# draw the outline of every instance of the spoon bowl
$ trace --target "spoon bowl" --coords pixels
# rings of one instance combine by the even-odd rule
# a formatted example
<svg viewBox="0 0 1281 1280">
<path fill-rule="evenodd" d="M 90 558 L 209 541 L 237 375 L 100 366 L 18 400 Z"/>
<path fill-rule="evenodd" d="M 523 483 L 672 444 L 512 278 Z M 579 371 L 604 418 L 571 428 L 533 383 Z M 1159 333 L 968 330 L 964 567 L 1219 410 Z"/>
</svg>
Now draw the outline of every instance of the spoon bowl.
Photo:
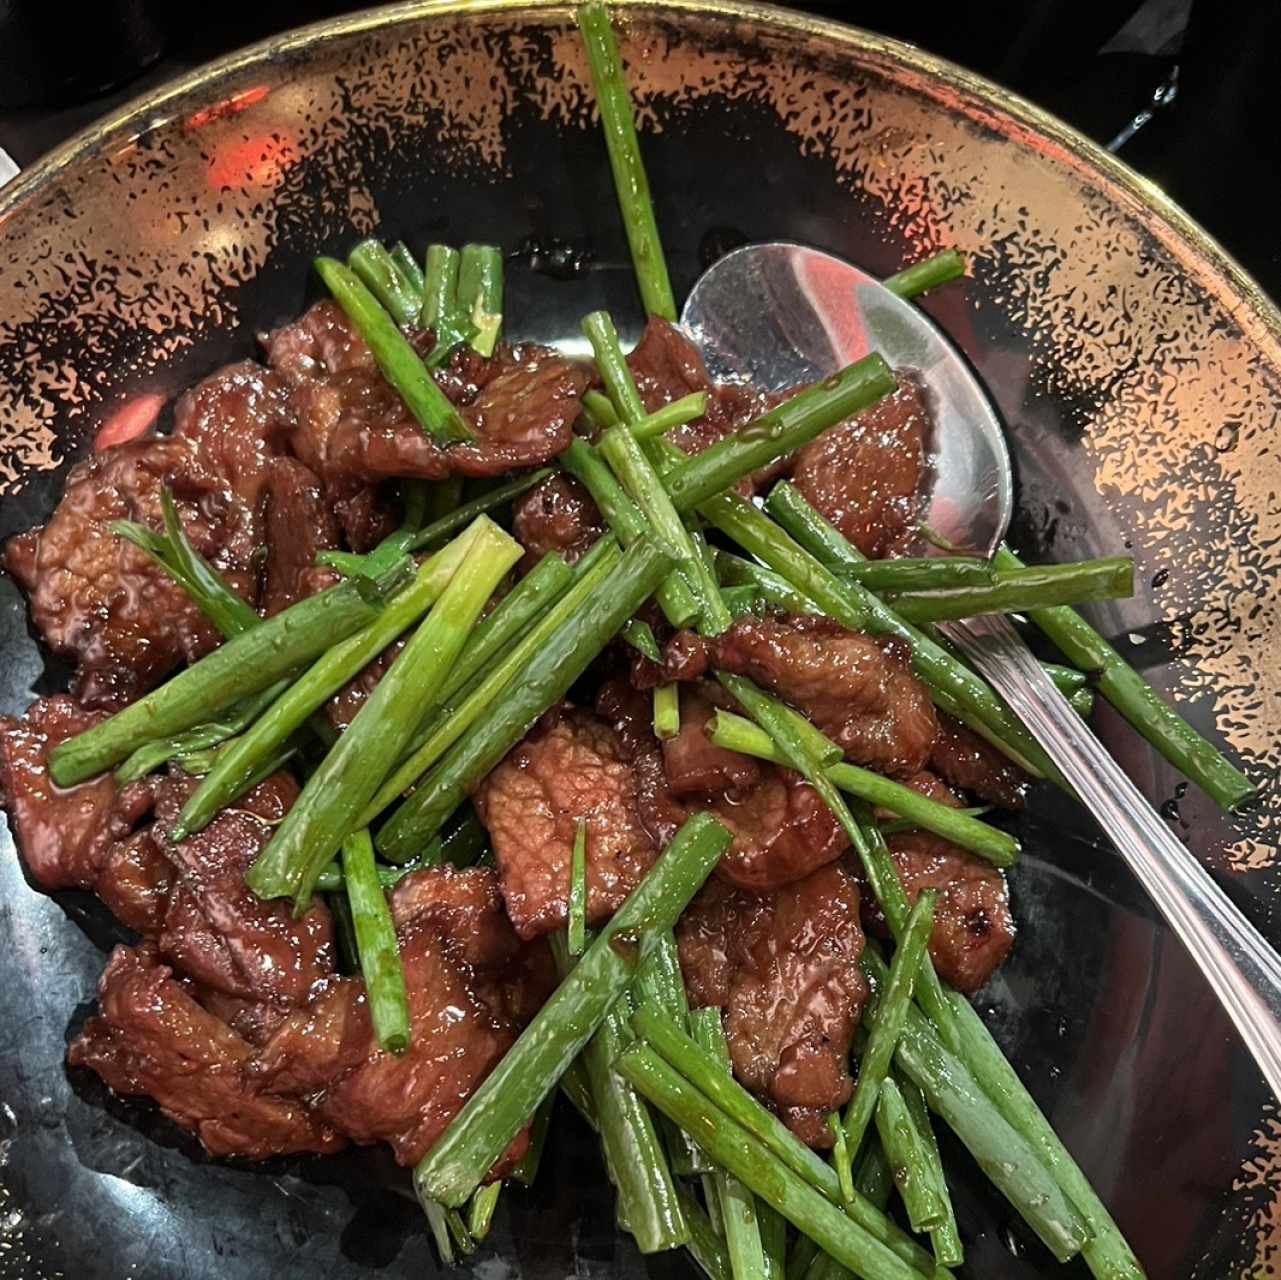
<svg viewBox="0 0 1281 1280">
<path fill-rule="evenodd" d="M 748 381 L 765 390 L 782 391 L 828 376 L 875 350 L 895 369 L 912 371 L 925 389 L 934 428 L 922 522 L 952 548 L 990 557 L 1006 533 L 1013 507 L 1012 468 L 1001 425 L 987 393 L 958 349 L 923 312 L 892 292 L 867 272 L 831 254 L 796 243 L 773 242 L 743 246 L 715 262 L 697 281 L 684 306 L 681 323 L 701 350 L 711 376 L 718 381 Z"/>
</svg>

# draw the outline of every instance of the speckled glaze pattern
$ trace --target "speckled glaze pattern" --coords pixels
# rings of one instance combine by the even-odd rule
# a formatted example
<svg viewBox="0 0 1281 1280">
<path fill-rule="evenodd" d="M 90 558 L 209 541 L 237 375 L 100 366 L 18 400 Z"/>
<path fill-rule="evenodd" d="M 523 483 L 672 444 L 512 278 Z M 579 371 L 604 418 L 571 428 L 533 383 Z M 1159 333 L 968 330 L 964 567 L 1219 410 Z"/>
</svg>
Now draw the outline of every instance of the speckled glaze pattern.
<svg viewBox="0 0 1281 1280">
<path fill-rule="evenodd" d="M 658 212 L 678 290 L 689 285 L 716 245 L 742 237 L 806 240 L 887 273 L 947 245 L 967 252 L 971 276 L 926 302 L 985 377 L 1009 428 L 1020 482 L 1018 542 L 1046 558 L 1131 549 L 1144 590 L 1096 619 L 1140 669 L 1242 760 L 1264 793 L 1245 814 L 1223 819 L 1105 709 L 1097 727 L 1128 769 L 1260 926 L 1279 940 L 1276 852 L 1281 825 L 1281 625 L 1272 595 L 1281 553 L 1281 456 L 1275 446 L 1281 376 L 1281 318 L 1246 277 L 1158 192 L 1058 123 L 983 81 L 890 40 L 774 9 L 710 2 L 619 5 Z M 559 337 L 593 306 L 609 306 L 632 335 L 640 328 L 581 54 L 568 6 L 477 1 L 388 7 L 284 37 L 197 73 L 106 121 L 0 192 L 0 535 L 45 518 L 67 465 L 99 442 L 143 429 L 186 384 L 253 348 L 253 334 L 296 313 L 315 292 L 306 264 L 317 251 L 344 251 L 360 236 L 499 240 L 511 254 L 508 309 L 523 337 Z M 1153 1277 L 1281 1276 L 1281 1122 L 1200 981 L 1086 821 L 1054 796 L 1037 799 L 1022 825 L 1029 856 L 1012 878 L 1021 942 L 980 1006 L 1139 1247 Z M 379 1161 L 282 1162 L 264 1172 L 208 1161 L 150 1110 L 110 1099 L 91 1080 L 65 1079 L 61 1048 L 89 1001 L 110 929 L 84 900 L 35 896 L 17 870 L 6 840 L 0 938 L 16 987 L 0 998 L 1 1275 L 255 1276 L 432 1274 L 431 1254 L 410 1203 L 383 1186 Z M 647 1274 L 641 1260 L 615 1239 L 586 1141 L 566 1137 L 534 1195 L 505 1197 L 494 1249 L 470 1270 L 483 1278 Z M 957 1180 L 973 1275 L 1080 1274 L 1052 1269 L 975 1178 Z M 3 582 L 4 711 L 54 682 L 26 633 L 15 591 Z M 549 251 L 579 268 L 550 274 L 536 268 Z M 648 1274 L 692 1275 L 681 1260 L 660 1259 Z"/>
</svg>

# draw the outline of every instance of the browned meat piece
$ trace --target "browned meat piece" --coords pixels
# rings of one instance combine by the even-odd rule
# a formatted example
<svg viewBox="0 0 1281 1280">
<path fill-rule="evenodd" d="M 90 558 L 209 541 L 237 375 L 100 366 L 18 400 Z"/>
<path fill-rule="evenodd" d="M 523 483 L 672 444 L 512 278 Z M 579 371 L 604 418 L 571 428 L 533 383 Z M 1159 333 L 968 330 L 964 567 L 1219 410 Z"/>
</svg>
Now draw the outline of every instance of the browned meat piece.
<svg viewBox="0 0 1281 1280">
<path fill-rule="evenodd" d="M 605 531 L 605 524 L 596 505 L 582 485 L 572 477 L 559 473 L 548 478 L 518 500 L 513 512 L 513 532 L 527 551 L 521 566 L 527 571 L 549 552 L 559 552 L 569 565 L 576 563 Z"/>
<path fill-rule="evenodd" d="M 154 933 L 160 927 L 173 878 L 171 865 L 145 832 L 125 839 L 149 806 L 147 791 L 130 788 L 122 795 L 109 774 L 72 788 L 56 788 L 47 772 L 47 757 L 53 747 L 104 719 L 103 713 L 85 712 L 64 694 L 35 702 L 20 720 L 0 718 L 0 786 L 18 847 L 34 880 L 43 889 L 77 888 L 95 890 L 123 923 L 142 932 Z"/>
<path fill-rule="evenodd" d="M 774 690 L 805 712 L 816 726 L 836 742 L 849 759 L 891 774 L 911 774 L 923 768 L 937 734 L 937 718 L 926 690 L 911 672 L 909 659 L 899 642 L 850 631 L 832 620 L 801 615 L 784 615 L 759 618 L 743 618 L 711 643 L 717 667 L 749 677 Z"/>
<path fill-rule="evenodd" d="M 682 630 L 668 636 L 668 629 L 660 614 L 658 620 L 650 624 L 660 647 L 661 661 L 656 663 L 637 652 L 631 653 L 631 682 L 636 689 L 648 690 L 665 683 L 698 681 L 705 675 L 712 659 L 713 649 L 710 640 L 691 631 Z"/>
<path fill-rule="evenodd" d="M 111 844 L 107 851 L 93 889 L 115 918 L 144 936 L 156 936 L 164 926 L 177 873 L 151 827 Z"/>
<path fill-rule="evenodd" d="M 111 706 L 133 699 L 167 675 L 180 661 L 199 656 L 215 642 L 215 634 L 183 591 L 142 552 L 110 531 L 111 521 L 127 518 L 161 530 L 160 492 L 165 485 L 172 487 L 183 524 L 194 545 L 221 571 L 235 589 L 253 599 L 257 575 L 253 556 L 258 540 L 256 514 L 204 464 L 189 440 L 142 438 L 88 458 L 72 469 L 60 503 L 45 526 L 10 540 L 5 550 L 4 565 L 29 595 L 33 621 L 50 648 L 80 664 L 72 690 L 83 706 Z"/>
<path fill-rule="evenodd" d="M 302 1104 L 266 1093 L 244 1071 L 254 1051 L 248 1043 L 198 1003 L 167 966 L 161 963 L 154 946 L 116 948 L 99 985 L 100 1014 L 90 1019 L 69 1049 L 68 1063 L 93 1069 L 116 1093 L 154 1098 L 168 1117 L 197 1135 L 210 1154 L 261 1159 L 280 1154 L 336 1151 L 344 1145 L 343 1138 Z"/>
<path fill-rule="evenodd" d="M 865 941 L 859 921 L 859 892 L 854 879 L 835 863 L 769 894 L 751 894 L 711 880 L 678 923 L 677 934 L 682 968 L 692 1004 L 723 1009 L 735 1076 L 750 1090 L 773 1103 L 793 1130 L 813 1146 L 827 1147 L 831 1139 L 822 1118 L 849 1098 L 852 1086 L 847 1066 L 850 1044 L 868 991 L 858 964 Z"/>
<path fill-rule="evenodd" d="M 931 834 L 919 831 L 891 836 L 888 843 L 911 904 L 924 889 L 936 889 L 940 893 L 929 949 L 936 969 L 945 980 L 962 992 L 971 993 L 982 987 L 1007 956 L 1014 942 L 1015 932 L 1004 875 L 988 863 Z M 956 807 L 962 803 L 938 777 L 926 771 L 906 780 L 910 787 L 941 803 Z M 884 933 L 884 920 L 870 894 L 864 895 L 864 910 L 868 926 Z"/>
<path fill-rule="evenodd" d="M 500 346 L 492 360 L 481 361 L 471 352 L 457 355 L 439 379 L 477 436 L 476 442 L 443 449 L 419 425 L 376 367 L 367 348 L 336 305 L 324 301 L 311 309 L 303 318 L 265 339 L 269 362 L 293 383 L 299 426 L 294 447 L 300 458 L 331 485 L 346 478 L 369 482 L 399 475 L 438 480 L 453 472 L 483 477 L 548 462 L 568 446 L 589 375 L 580 367 L 539 346 Z M 425 346 L 430 336 L 418 334 L 412 339 Z"/>
<path fill-rule="evenodd" d="M 815 791 L 795 772 L 767 763 L 745 761 L 732 767 L 724 759 L 725 754 L 707 743 L 708 777 L 732 778 L 731 769 L 753 769 L 757 781 L 742 787 L 713 786 L 698 794 L 676 795 L 667 763 L 673 757 L 682 784 L 690 781 L 679 773 L 683 757 L 681 748 L 669 759 L 650 729 L 649 699 L 619 680 L 604 685 L 597 700 L 598 710 L 614 724 L 633 762 L 638 785 L 638 809 L 641 822 L 659 847 L 666 845 L 693 811 L 708 810 L 733 833 L 733 842 L 717 866 L 715 875 L 734 885 L 759 892 L 803 878 L 817 868 L 838 858 L 848 845 L 847 836 Z M 707 694 L 716 695 L 715 687 L 707 686 L 704 693 L 682 688 L 682 723 L 705 724 L 712 710 Z"/>
<path fill-rule="evenodd" d="M 412 1046 L 401 1058 L 376 1048 L 361 979 L 334 978 L 312 1004 L 283 1023 L 254 1063 L 250 1077 L 283 1094 L 317 1098 L 318 1113 L 358 1143 L 390 1142 L 401 1165 L 412 1165 L 421 1158 L 515 1039 L 518 1029 L 507 987 L 522 978 L 522 948 L 505 917 L 494 873 L 486 869 L 457 870 L 443 866 L 408 876 L 391 895 L 412 1018 Z M 518 1159 L 526 1141 L 522 1134 L 501 1164 Z"/>
<path fill-rule="evenodd" d="M 668 786 L 674 795 L 681 796 L 718 791 L 746 792 L 761 780 L 762 765 L 752 758 L 715 746 L 709 739 L 707 728 L 717 708 L 702 690 L 692 688 L 680 690 L 680 732 L 662 743 L 663 765 Z"/>
<path fill-rule="evenodd" d="M 923 389 L 912 378 L 900 376 L 900 389 L 857 416 L 832 428 L 797 452 L 792 481 L 808 501 L 867 556 L 881 557 L 913 529 L 920 509 L 918 495 L 930 432 L 930 416 Z"/>
<path fill-rule="evenodd" d="M 655 860 L 657 850 L 637 814 L 637 778 L 617 730 L 591 712 L 566 708 L 549 716 L 488 775 L 472 799 L 492 839 L 508 914 L 521 938 L 529 939 L 563 926 L 567 920 L 571 857 L 577 822 L 587 823 L 587 919 L 596 924 L 616 911 Z"/>
<path fill-rule="evenodd" d="M 242 999 L 294 1007 L 304 1005 L 319 983 L 334 972 L 332 926 L 327 908 L 317 903 L 297 919 L 288 901 L 261 901 L 244 882 L 244 875 L 296 798 L 298 788 L 289 775 L 278 772 L 250 791 L 198 833 L 177 844 L 166 843 L 166 852 L 178 873 L 159 943 L 160 953 L 186 975 L 211 988 Z M 197 785 L 196 778 L 154 778 L 155 822 L 162 833 L 170 828 Z"/>
<path fill-rule="evenodd" d="M 929 756 L 929 766 L 949 784 L 974 795 L 982 801 L 1009 809 L 1022 809 L 1031 780 L 1025 772 L 976 734 L 951 716 L 939 713 L 939 733 Z"/>
<path fill-rule="evenodd" d="M 340 577 L 336 572 L 315 564 L 316 553 L 338 547 L 337 522 L 324 498 L 318 479 L 309 469 L 293 459 L 282 458 L 275 461 L 268 476 L 265 511 L 265 538 L 268 553 L 265 566 L 260 606 L 265 616 L 270 616 L 295 603 L 336 583 Z"/>
<path fill-rule="evenodd" d="M 222 368 L 185 393 L 176 403 L 174 436 L 191 440 L 214 475 L 220 476 L 251 509 L 256 509 L 276 458 L 286 450 L 297 421 L 288 384 L 279 374 L 247 359 Z"/>
</svg>

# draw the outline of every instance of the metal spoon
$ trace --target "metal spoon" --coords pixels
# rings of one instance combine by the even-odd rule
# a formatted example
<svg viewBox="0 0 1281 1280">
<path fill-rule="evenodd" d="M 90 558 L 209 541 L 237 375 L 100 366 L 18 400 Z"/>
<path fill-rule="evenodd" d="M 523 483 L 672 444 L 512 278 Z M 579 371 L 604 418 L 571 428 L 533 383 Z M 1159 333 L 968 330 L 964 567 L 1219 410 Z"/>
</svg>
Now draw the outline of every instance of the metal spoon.
<svg viewBox="0 0 1281 1280">
<path fill-rule="evenodd" d="M 873 276 L 829 254 L 793 243 L 748 244 L 719 260 L 696 282 L 682 313 L 682 324 L 700 348 L 714 379 L 746 378 L 766 389 L 779 390 L 824 377 L 875 349 L 894 367 L 913 370 L 927 389 L 935 423 L 934 464 L 924 521 L 952 545 L 990 556 L 1006 533 L 1012 510 L 1012 470 L 1000 422 L 985 392 L 962 355 L 923 312 L 884 288 Z M 1277 1097 L 1281 1098 L 1281 959 L 1182 844 L 1056 689 L 1013 626 L 1002 615 L 987 615 L 941 628 L 1004 697 L 1109 837 L 1204 974 Z"/>
</svg>

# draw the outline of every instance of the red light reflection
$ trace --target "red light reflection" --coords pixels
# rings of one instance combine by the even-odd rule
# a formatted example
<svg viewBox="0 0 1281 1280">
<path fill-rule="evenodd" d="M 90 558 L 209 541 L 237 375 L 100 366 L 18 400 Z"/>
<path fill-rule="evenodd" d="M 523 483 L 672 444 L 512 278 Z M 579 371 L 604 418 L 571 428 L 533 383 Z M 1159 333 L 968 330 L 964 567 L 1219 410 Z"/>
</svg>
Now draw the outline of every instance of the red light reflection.
<svg viewBox="0 0 1281 1280">
<path fill-rule="evenodd" d="M 167 398 L 159 393 L 148 393 L 126 402 L 110 416 L 96 434 L 94 441 L 94 451 L 98 452 L 127 442 L 143 434 L 152 426 Z"/>
</svg>

